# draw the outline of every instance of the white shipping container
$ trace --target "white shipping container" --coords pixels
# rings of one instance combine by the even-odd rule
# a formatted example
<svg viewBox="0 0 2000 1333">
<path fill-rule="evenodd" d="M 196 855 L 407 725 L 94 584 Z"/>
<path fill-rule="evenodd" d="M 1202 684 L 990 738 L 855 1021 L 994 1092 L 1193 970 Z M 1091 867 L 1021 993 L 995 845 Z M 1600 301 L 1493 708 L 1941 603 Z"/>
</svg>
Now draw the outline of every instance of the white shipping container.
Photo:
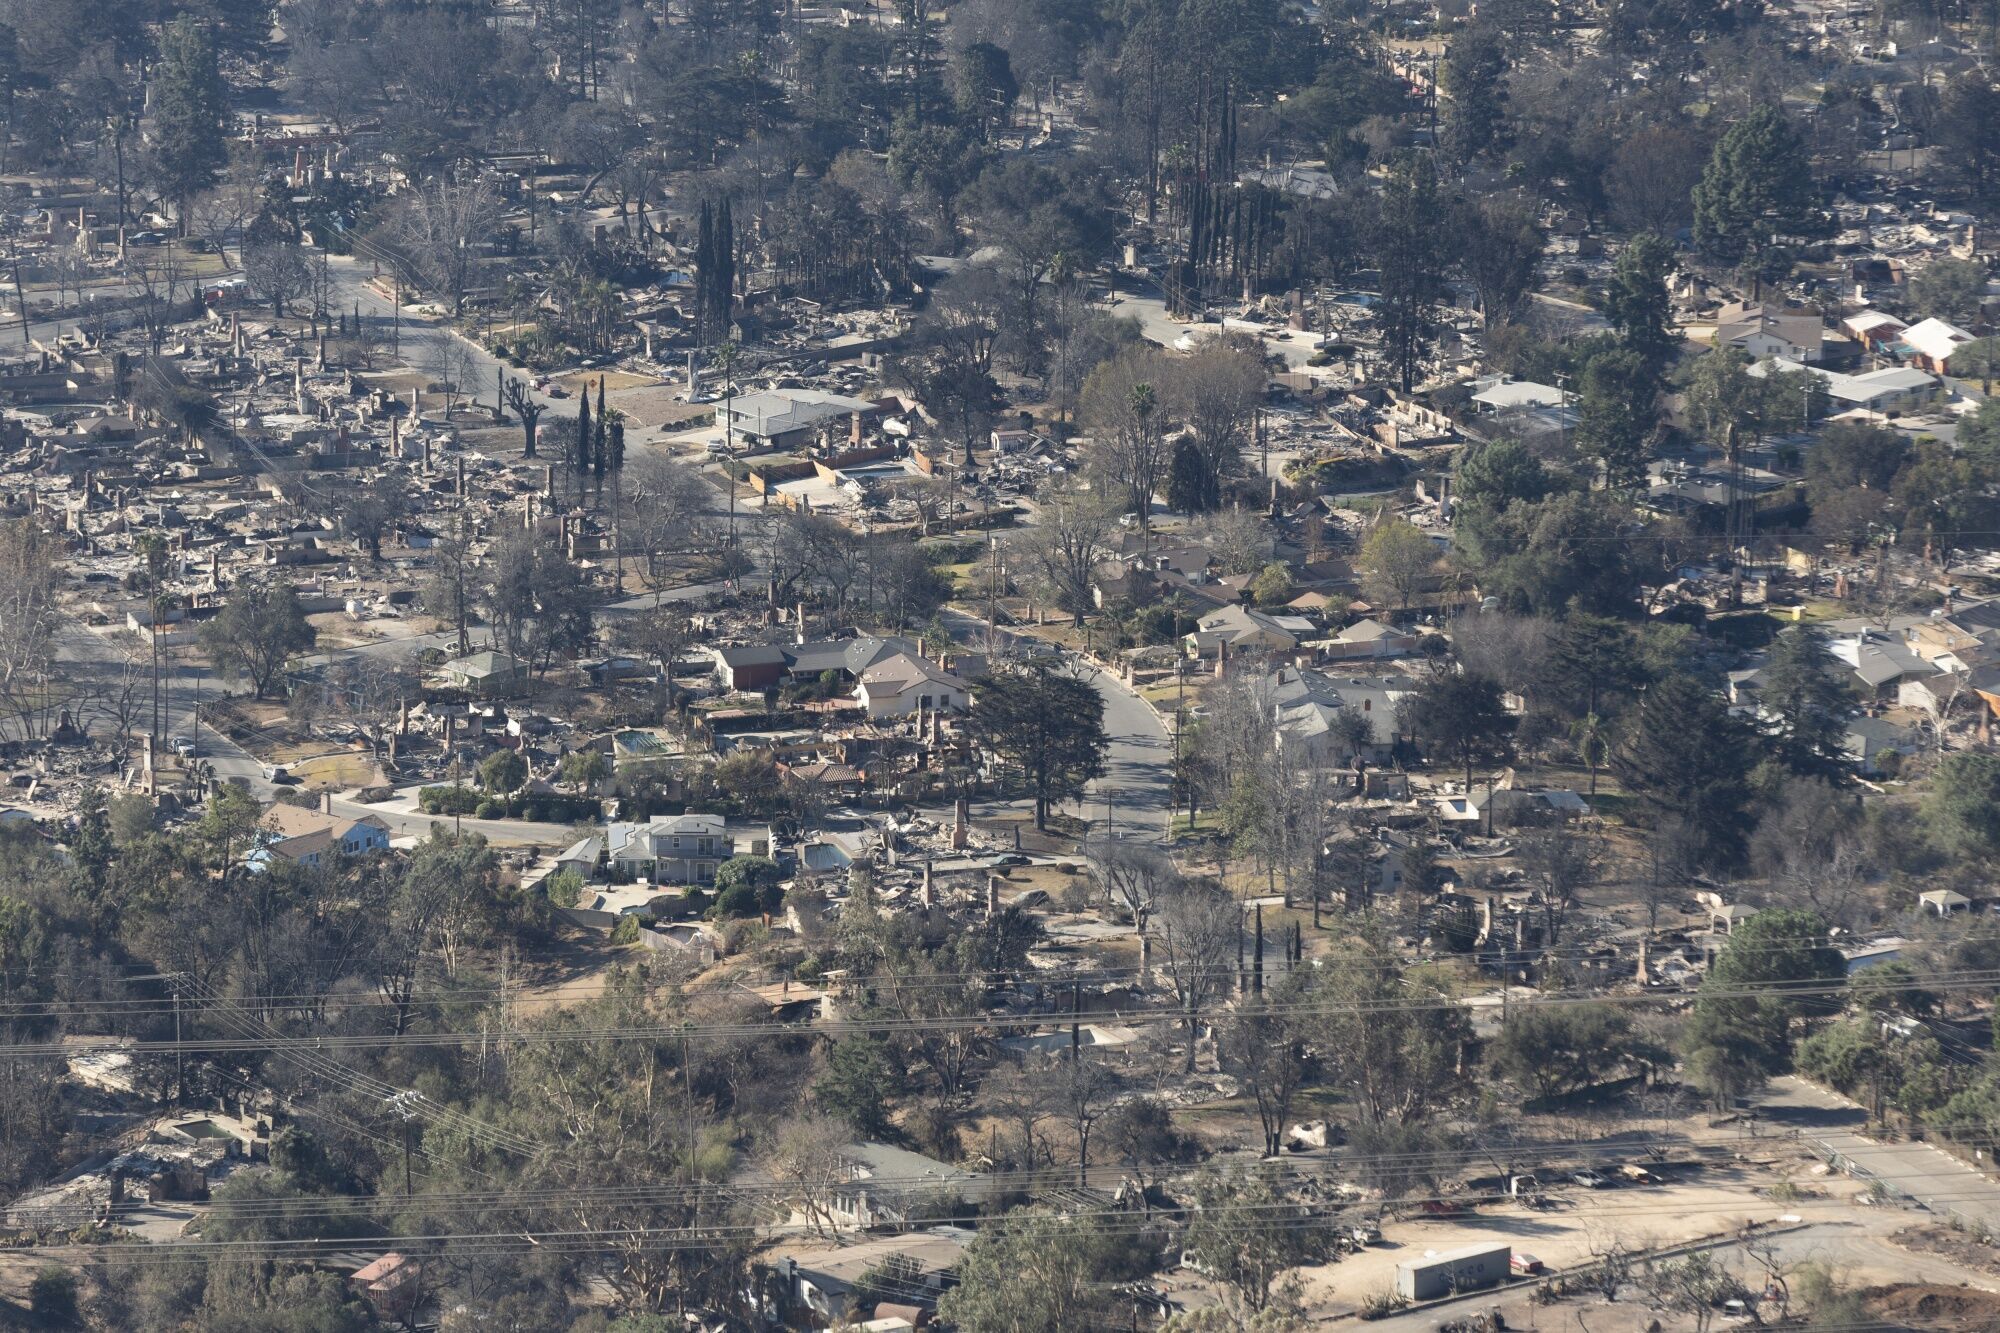
<svg viewBox="0 0 2000 1333">
<path fill-rule="evenodd" d="M 1405 1299 L 1415 1301 L 1430 1300 L 1495 1284 L 1510 1276 L 1511 1244 L 1481 1244 L 1438 1253 L 1400 1263 L 1397 1270 L 1397 1292 Z"/>
</svg>

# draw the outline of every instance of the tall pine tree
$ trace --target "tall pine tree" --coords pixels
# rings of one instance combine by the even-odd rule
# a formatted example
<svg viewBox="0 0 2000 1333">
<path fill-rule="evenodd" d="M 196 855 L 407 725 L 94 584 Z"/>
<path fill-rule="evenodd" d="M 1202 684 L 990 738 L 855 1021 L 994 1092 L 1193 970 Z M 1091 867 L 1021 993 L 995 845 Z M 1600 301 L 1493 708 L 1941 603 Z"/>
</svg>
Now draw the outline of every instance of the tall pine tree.
<svg viewBox="0 0 2000 1333">
<path fill-rule="evenodd" d="M 1653 829 L 1675 841 L 1692 868 L 1732 869 L 1743 861 L 1748 833 L 1755 820 L 1748 777 L 1757 750 L 1747 728 L 1730 714 L 1720 698 L 1695 678 L 1675 674 L 1649 686 L 1633 718 L 1626 741 L 1613 756 L 1613 769 L 1638 797 Z"/>
<path fill-rule="evenodd" d="M 592 464 L 600 489 L 607 465 L 607 456 L 611 437 L 605 402 L 605 378 L 601 375 L 598 384 L 596 442 Z"/>
<path fill-rule="evenodd" d="M 699 211 L 695 255 L 695 313 L 697 341 L 705 345 L 709 339 L 713 324 L 711 293 L 715 266 L 715 240 L 713 212 L 710 204 L 704 200 Z"/>
<path fill-rule="evenodd" d="M 214 182 L 217 172 L 226 164 L 227 92 L 218 70 L 214 39 L 207 25 L 185 14 L 163 27 L 159 41 L 160 61 L 152 86 L 152 162 L 154 178 L 162 194 L 173 200 L 184 231 L 189 201 Z"/>
<path fill-rule="evenodd" d="M 1844 770 L 1847 762 L 1846 731 L 1850 699 L 1835 674 L 1839 667 L 1818 630 L 1800 625 L 1781 633 L 1771 648 L 1759 693 L 1760 717 L 1779 761 L 1796 774 L 1833 780 Z"/>
</svg>

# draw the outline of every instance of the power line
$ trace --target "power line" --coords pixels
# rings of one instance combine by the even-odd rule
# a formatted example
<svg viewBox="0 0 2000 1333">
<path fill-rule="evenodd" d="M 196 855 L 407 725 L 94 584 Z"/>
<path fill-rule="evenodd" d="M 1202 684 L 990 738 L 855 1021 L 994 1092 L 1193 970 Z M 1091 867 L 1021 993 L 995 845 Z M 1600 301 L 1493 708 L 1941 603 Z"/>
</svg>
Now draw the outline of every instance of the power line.
<svg viewBox="0 0 2000 1333">
<path fill-rule="evenodd" d="M 499 1002 L 511 1006 L 574 1006 L 581 1002 L 569 996 L 525 994 L 513 984 L 418 992 L 403 1000 L 372 993 L 333 990 L 261 993 L 230 997 L 229 1004 L 316 1007 L 333 1002 L 347 1009 L 370 1008 L 401 1009 Z M 80 1002 L 24 1001 L 0 1003 L 0 1020 L 94 1014 L 115 1018 L 166 1017 L 174 1011 L 151 996 L 126 1000 L 106 999 Z M 1573 944 L 1508 948 L 1509 965 L 1526 968 L 1557 962 L 1614 964 L 1638 959 L 1636 942 L 1627 954 L 1625 944 Z M 1308 958 L 1293 971 L 1328 971 L 1382 975 L 1406 973 L 1410 964 L 1394 959 L 1371 960 L 1343 957 L 1337 952 Z M 1835 947 L 1825 935 L 1769 937 L 1757 943 L 1725 940 L 1725 950 L 1739 956 L 1787 952 L 1797 947 Z M 901 992 L 963 989 L 966 980 L 949 974 L 859 981 L 859 987 Z M 1166 965 L 1090 966 L 1065 975 L 1062 980 L 1113 984 L 1167 971 Z M 752 997 L 751 982 L 734 977 L 709 982 L 668 986 L 679 998 Z M 1176 975 L 1198 979 L 1234 979 L 1238 967 L 1231 965 L 1178 971 Z M 1945 944 L 2000 942 L 2000 933 L 1969 933 L 1938 942 Z M 802 997 L 819 987 L 813 980 L 796 981 Z M 157 978 L 116 978 L 125 984 L 141 984 Z M 1672 956 L 1670 949 L 1648 951 L 1648 957 Z M 1066 1010 L 1052 1015 L 1067 1018 Z"/>
<path fill-rule="evenodd" d="M 0 1057 L 71 1056 L 96 1050 L 137 1054 L 279 1050 L 314 1053 L 339 1050 L 444 1047 L 499 1041 L 539 1045 L 558 1045 L 589 1041 L 656 1041 L 768 1035 L 783 1030 L 831 1037 L 929 1031 L 1002 1031 L 1072 1021 L 1069 1014 L 1053 1011 L 1034 1015 L 939 1014 L 913 1017 L 821 1020 L 798 1024 L 771 1022 L 692 1022 L 637 1024 L 597 1028 L 507 1028 L 470 1031 L 411 1032 L 400 1035 L 333 1034 L 291 1038 L 275 1032 L 251 1037 L 172 1040 L 109 1039 L 83 1048 L 63 1041 L 0 1044 Z M 1835 981 L 1791 980 L 1718 986 L 1711 981 L 1696 991 L 1546 995 L 1521 999 L 1513 1008 L 1679 1003 L 1695 999 L 1829 999 L 1849 993 L 1845 976 Z M 1462 1000 L 1442 996 L 1433 1000 L 1391 999 L 1334 1004 L 1315 1000 L 1265 1005 L 1258 1012 L 1272 1016 L 1329 1017 L 1466 1009 Z M 1236 1013 L 1226 1004 L 1193 1007 L 1102 1011 L 1089 1016 L 1091 1023 L 1140 1026 L 1158 1023 L 1214 1022 Z M 1881 992 L 2000 990 L 2000 969 L 1914 974 Z"/>
</svg>

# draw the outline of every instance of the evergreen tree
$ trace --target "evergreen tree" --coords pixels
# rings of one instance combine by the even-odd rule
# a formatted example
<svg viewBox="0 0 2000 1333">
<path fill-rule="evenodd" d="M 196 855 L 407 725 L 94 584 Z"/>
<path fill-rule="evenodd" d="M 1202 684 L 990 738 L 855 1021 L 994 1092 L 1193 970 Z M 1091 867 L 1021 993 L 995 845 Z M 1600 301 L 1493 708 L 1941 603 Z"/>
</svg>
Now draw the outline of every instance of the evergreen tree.
<svg viewBox="0 0 2000 1333">
<path fill-rule="evenodd" d="M 1948 756 L 1939 767 L 1923 806 L 1922 817 L 1937 847 L 1945 853 L 1983 863 L 2000 855 L 2000 758 L 1990 754 L 1962 753 Z"/>
<path fill-rule="evenodd" d="M 1635 236 L 1620 255 L 1605 293 L 1604 312 L 1625 347 L 1643 358 L 1656 372 L 1663 371 L 1681 342 L 1672 326 L 1670 301 L 1666 281 L 1673 264 L 1672 245 L 1651 231 Z"/>
<path fill-rule="evenodd" d="M 1587 716 L 1613 714 L 1612 701 L 1637 686 L 1642 674 L 1631 636 L 1623 623 L 1611 618 L 1573 610 L 1558 621 L 1544 660 L 1546 665 L 1537 693 L 1566 714 Z"/>
<path fill-rule="evenodd" d="M 592 437 L 592 425 L 588 394 L 585 390 L 579 393 L 579 412 L 576 430 L 575 451 L 572 461 L 579 474 L 587 473 L 590 469 Z"/>
<path fill-rule="evenodd" d="M 1636 350 L 1612 349 L 1593 358 L 1583 373 L 1576 438 L 1577 448 L 1600 463 L 1606 490 L 1629 491 L 1646 484 L 1650 445 L 1658 426 L 1657 377 L 1647 362 Z"/>
<path fill-rule="evenodd" d="M 1219 484 L 1192 435 L 1188 433 L 1175 444 L 1166 486 L 1168 507 L 1175 512 L 1189 514 L 1206 512 L 1215 508 L 1219 499 Z"/>
<path fill-rule="evenodd" d="M 1444 122 L 1442 147 L 1452 161 L 1464 165 L 1488 150 L 1505 147 L 1507 53 L 1504 33 L 1492 23 L 1475 22 L 1460 31 L 1447 48 L 1442 74 L 1443 88 L 1449 98 L 1449 113 Z"/>
<path fill-rule="evenodd" d="M 1766 733 L 1780 762 L 1797 774 L 1832 779 L 1846 769 L 1846 721 L 1849 701 L 1835 674 L 1838 665 L 1817 629 L 1796 626 L 1779 635 L 1770 652 L 1758 698 Z"/>
<path fill-rule="evenodd" d="M 596 437 L 591 463 L 594 474 L 600 483 L 605 475 L 610 441 L 610 429 L 605 401 L 605 378 L 601 375 L 598 383 Z"/>
<path fill-rule="evenodd" d="M 1729 714 L 1721 699 L 1692 677 L 1675 674 L 1649 687 L 1632 721 L 1625 743 L 1613 754 L 1613 768 L 1637 797 L 1655 830 L 1676 830 L 1685 840 L 1685 852 L 1695 866 L 1729 869 L 1742 864 L 1753 818 L 1748 777 L 1755 755 L 1746 727 Z"/>
<path fill-rule="evenodd" d="M 1409 154 L 1395 165 L 1384 185 L 1375 247 L 1382 297 L 1379 314 L 1386 352 L 1405 393 L 1413 387 L 1435 317 L 1435 309 L 1444 294 L 1444 256 L 1440 231 L 1442 209 L 1435 164 L 1429 154 Z"/>
<path fill-rule="evenodd" d="M 215 46 L 210 29 L 191 15 L 181 15 L 161 29 L 159 63 L 152 87 L 152 166 L 160 192 L 173 200 L 184 231 L 189 200 L 210 186 L 227 160 L 226 133 L 228 123 L 227 90 L 218 70 Z"/>
<path fill-rule="evenodd" d="M 1809 155 L 1799 136 L 1776 106 L 1762 105 L 1731 127 L 1717 144 L 1703 178 L 1694 191 L 1696 245 L 1713 260 L 1743 268 L 1759 283 L 1781 279 L 1792 264 L 1784 239 L 1822 230 L 1819 193 L 1812 176 Z"/>
<path fill-rule="evenodd" d="M 1975 199 L 1990 202 L 2000 197 L 2000 92 L 1985 69 L 1974 67 L 1964 71 L 1947 84 L 1939 106 L 1936 133 L 1937 165 L 1954 176 Z"/>
<path fill-rule="evenodd" d="M 727 332 L 733 307 L 735 284 L 736 251 L 734 243 L 733 208 L 729 198 L 725 196 L 720 205 L 716 221 L 715 286 L 712 298 L 723 330 Z"/>
<path fill-rule="evenodd" d="M 694 254 L 695 272 L 695 317 L 697 342 L 706 344 L 715 322 L 710 295 L 713 286 L 716 255 L 713 212 L 711 204 L 704 199 L 698 213 L 697 236 Z"/>
<path fill-rule="evenodd" d="M 1081 798 L 1089 781 L 1102 774 L 1109 743 L 1103 726 L 1103 700 L 1088 682 L 1063 675 L 1043 665 L 989 677 L 979 688 L 968 726 L 981 747 L 1022 772 L 1035 799 L 1036 828 L 1043 829 L 1056 801 Z"/>
<path fill-rule="evenodd" d="M 75 832 L 69 838 L 69 850 L 76 867 L 92 882 L 99 882 L 109 868 L 113 850 L 113 840 L 106 795 L 102 787 L 93 782 L 85 787 L 79 800 Z"/>
<path fill-rule="evenodd" d="M 1791 1065 L 1790 1026 L 1795 1017 L 1836 1010 L 1842 1001 L 1825 993 L 1838 989 L 1846 974 L 1845 959 L 1828 945 L 1825 923 L 1813 912 L 1787 909 L 1761 911 L 1733 928 L 1728 944 L 1705 979 L 1682 1041 L 1690 1077 L 1722 1104 L 1761 1085 L 1766 1078 L 1785 1072 Z"/>
<path fill-rule="evenodd" d="M 1401 711 L 1420 740 L 1441 756 L 1463 765 L 1467 790 L 1471 788 L 1474 764 L 1496 762 L 1505 757 L 1514 720 L 1504 707 L 1500 683 L 1490 676 L 1474 671 L 1433 676 L 1422 684 Z"/>
</svg>

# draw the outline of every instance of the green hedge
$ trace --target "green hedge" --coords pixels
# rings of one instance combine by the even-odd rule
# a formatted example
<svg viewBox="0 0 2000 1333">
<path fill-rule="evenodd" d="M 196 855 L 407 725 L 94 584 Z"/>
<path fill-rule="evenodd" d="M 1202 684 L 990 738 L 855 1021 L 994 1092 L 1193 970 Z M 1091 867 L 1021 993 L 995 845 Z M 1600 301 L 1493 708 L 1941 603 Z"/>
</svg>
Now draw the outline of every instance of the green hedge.
<svg viewBox="0 0 2000 1333">
<path fill-rule="evenodd" d="M 422 788 L 419 793 L 419 806 L 422 811 L 429 814 L 456 815 L 475 814 L 483 799 L 480 793 L 471 788 L 455 785 L 451 786 L 434 786 Z"/>
</svg>

